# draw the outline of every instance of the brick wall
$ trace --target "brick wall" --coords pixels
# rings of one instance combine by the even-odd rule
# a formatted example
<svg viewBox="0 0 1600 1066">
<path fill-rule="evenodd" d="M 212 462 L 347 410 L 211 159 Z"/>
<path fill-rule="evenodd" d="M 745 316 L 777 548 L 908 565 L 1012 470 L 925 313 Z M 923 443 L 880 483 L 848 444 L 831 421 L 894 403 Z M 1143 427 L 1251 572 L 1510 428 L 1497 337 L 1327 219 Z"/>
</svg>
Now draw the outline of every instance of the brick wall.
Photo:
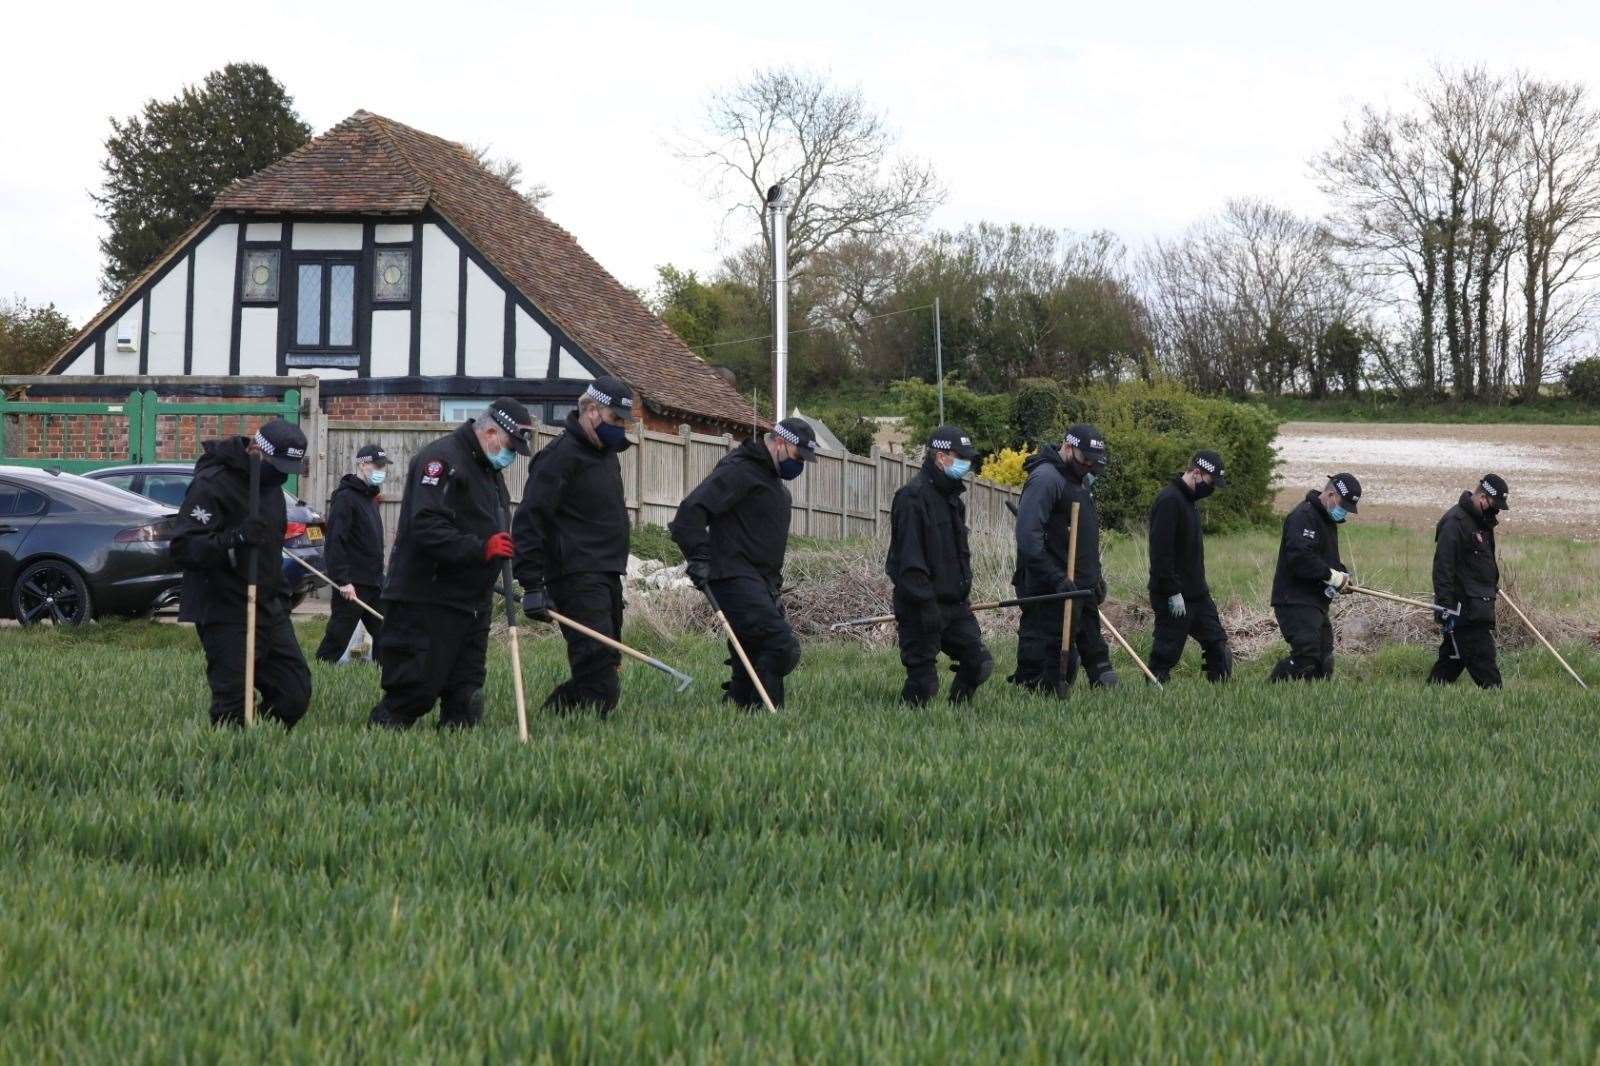
<svg viewBox="0 0 1600 1066">
<path fill-rule="evenodd" d="M 440 401 L 438 396 L 409 395 L 350 396 L 326 396 L 322 405 L 329 420 L 374 421 L 435 421 L 439 419 Z"/>
<path fill-rule="evenodd" d="M 94 460 L 112 463 L 129 461 L 130 449 L 128 419 L 114 415 L 7 415 L 4 430 L 6 455 L 17 458 Z M 167 461 L 190 461 L 198 457 L 202 441 L 225 436 L 253 434 L 266 417 L 258 415 L 209 416 L 188 414 L 159 416 L 156 423 L 157 459 Z M 249 402 L 242 398 L 175 396 L 172 401 L 190 403 Z M 49 402 L 105 402 L 102 397 L 50 396 Z"/>
</svg>

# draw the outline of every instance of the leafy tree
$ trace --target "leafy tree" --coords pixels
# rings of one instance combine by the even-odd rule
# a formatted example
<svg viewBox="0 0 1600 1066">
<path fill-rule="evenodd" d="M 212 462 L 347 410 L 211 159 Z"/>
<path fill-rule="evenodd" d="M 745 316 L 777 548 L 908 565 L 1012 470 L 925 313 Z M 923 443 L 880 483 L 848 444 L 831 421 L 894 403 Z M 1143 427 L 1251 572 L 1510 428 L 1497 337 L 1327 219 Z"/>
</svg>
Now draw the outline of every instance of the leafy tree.
<svg viewBox="0 0 1600 1066">
<path fill-rule="evenodd" d="M 94 198 L 110 231 L 99 242 L 104 261 L 101 289 L 108 297 L 117 293 L 175 239 L 205 213 L 213 199 L 232 182 L 261 169 L 308 141 L 310 128 L 293 109 L 293 100 L 263 65 L 231 64 L 207 75 L 201 87 L 188 86 L 172 100 L 148 100 L 141 113 L 121 121 L 111 118 L 112 133 L 105 143 L 102 190 Z"/>
<path fill-rule="evenodd" d="M 0 374 L 31 374 L 40 372 L 45 362 L 65 345 L 75 332 L 71 322 L 52 303 L 41 306 L 31 305 L 19 296 L 9 301 L 0 300 Z"/>
<path fill-rule="evenodd" d="M 1572 362 L 1564 369 L 1564 380 L 1569 395 L 1583 404 L 1600 404 L 1600 358 L 1591 358 Z"/>
<path fill-rule="evenodd" d="M 1008 394 L 982 395 L 957 381 L 947 380 L 944 388 L 945 422 L 966 429 L 980 453 L 988 454 L 1003 448 L 1009 442 L 1012 400 Z M 893 383 L 889 391 L 906 418 L 910 442 L 914 446 L 923 445 L 940 422 L 937 388 L 933 385 L 922 381 L 908 380 Z"/>
<path fill-rule="evenodd" d="M 541 182 L 528 183 L 522 163 L 514 158 L 494 156 L 492 144 L 469 145 L 469 150 L 481 166 L 510 186 L 513 191 L 531 206 L 541 210 L 553 194 L 549 186 Z"/>
<path fill-rule="evenodd" d="M 1059 436 L 1063 429 L 1064 390 L 1055 382 L 1049 379 L 1031 378 L 1022 380 L 1013 394 L 1011 425 L 1013 440 L 1020 445 L 1035 444 Z"/>
</svg>

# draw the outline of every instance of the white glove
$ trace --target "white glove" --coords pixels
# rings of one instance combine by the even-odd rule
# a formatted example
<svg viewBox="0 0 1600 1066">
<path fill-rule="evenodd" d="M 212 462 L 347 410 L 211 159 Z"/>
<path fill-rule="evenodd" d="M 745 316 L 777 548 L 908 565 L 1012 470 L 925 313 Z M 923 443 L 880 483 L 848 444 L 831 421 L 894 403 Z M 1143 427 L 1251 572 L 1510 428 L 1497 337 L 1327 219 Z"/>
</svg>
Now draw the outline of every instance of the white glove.
<svg viewBox="0 0 1600 1066">
<path fill-rule="evenodd" d="M 345 600 L 349 601 L 354 601 L 357 597 L 356 590 L 352 583 L 348 583 L 338 587 L 338 591 Z"/>
<path fill-rule="evenodd" d="M 1350 579 L 1348 574 L 1342 571 L 1331 569 L 1328 577 L 1324 582 L 1337 591 L 1342 590 Z"/>
<path fill-rule="evenodd" d="M 1186 616 L 1186 604 L 1181 592 L 1169 597 L 1167 601 L 1169 612 L 1172 616 L 1180 618 Z"/>
</svg>

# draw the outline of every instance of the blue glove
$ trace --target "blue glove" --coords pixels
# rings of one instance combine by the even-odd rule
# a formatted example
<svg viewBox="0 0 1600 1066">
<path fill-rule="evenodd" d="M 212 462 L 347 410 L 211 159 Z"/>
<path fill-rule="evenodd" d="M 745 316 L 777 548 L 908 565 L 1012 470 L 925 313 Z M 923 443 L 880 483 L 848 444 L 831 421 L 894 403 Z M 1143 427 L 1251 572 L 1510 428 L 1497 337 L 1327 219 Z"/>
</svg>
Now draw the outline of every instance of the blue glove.
<svg viewBox="0 0 1600 1066">
<path fill-rule="evenodd" d="M 1174 594 L 1168 598 L 1167 603 L 1169 613 L 1172 617 L 1181 618 L 1186 616 L 1186 604 L 1182 592 Z"/>
</svg>

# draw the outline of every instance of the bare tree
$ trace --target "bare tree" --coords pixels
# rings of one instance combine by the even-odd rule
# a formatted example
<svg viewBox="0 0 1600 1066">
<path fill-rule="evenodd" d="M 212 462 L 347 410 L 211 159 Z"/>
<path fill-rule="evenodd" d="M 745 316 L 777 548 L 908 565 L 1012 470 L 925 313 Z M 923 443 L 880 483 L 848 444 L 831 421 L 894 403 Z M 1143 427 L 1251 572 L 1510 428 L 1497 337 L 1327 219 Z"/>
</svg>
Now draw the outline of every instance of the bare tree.
<svg viewBox="0 0 1600 1066">
<path fill-rule="evenodd" d="M 1425 392 L 1438 388 L 1436 308 L 1439 294 L 1442 237 L 1440 219 L 1449 219 L 1449 181 L 1434 152 L 1428 126 L 1420 117 L 1364 107 L 1355 120 L 1346 122 L 1342 135 L 1313 164 L 1335 206 L 1329 220 L 1333 232 L 1350 257 L 1377 280 L 1404 280 L 1417 317 L 1418 382 Z"/>
<path fill-rule="evenodd" d="M 1600 257 L 1600 115 L 1590 106 L 1586 89 L 1579 84 L 1545 83 L 1522 76 L 1516 86 L 1514 115 L 1521 134 L 1525 163 L 1517 190 L 1522 242 L 1520 259 L 1522 308 L 1519 389 L 1524 398 L 1535 397 L 1550 368 L 1550 354 L 1572 339 L 1592 316 L 1596 306 L 1595 276 Z"/>
<path fill-rule="evenodd" d="M 553 194 L 550 187 L 540 181 L 525 185 L 526 177 L 522 163 L 514 158 L 494 156 L 492 144 L 468 145 L 469 150 L 481 166 L 503 181 L 526 202 L 531 206 L 542 211 L 544 205 Z"/>
<path fill-rule="evenodd" d="M 896 138 L 881 115 L 870 109 L 857 89 L 837 89 L 817 74 L 785 68 L 759 71 L 746 80 L 709 98 L 702 135 L 685 139 L 678 147 L 680 157 L 709 168 L 714 196 L 732 201 L 727 216 L 741 216 L 760 229 L 764 245 L 770 247 L 769 219 L 764 208 L 769 187 L 781 183 L 788 193 L 788 257 L 791 274 L 799 274 L 817 253 L 844 239 L 892 239 L 916 232 L 945 195 L 930 164 L 895 154 Z"/>
</svg>

